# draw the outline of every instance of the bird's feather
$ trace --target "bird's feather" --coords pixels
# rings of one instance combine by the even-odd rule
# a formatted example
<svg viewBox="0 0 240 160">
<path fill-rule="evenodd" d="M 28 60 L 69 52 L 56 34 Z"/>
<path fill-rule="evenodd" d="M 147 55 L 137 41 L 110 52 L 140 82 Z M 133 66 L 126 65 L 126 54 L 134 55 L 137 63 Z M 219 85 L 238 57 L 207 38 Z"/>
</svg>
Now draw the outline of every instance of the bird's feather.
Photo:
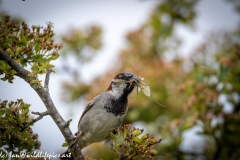
<svg viewBox="0 0 240 160">
<path fill-rule="evenodd" d="M 79 121 L 78 126 L 80 125 L 80 122 L 82 118 L 86 113 L 86 112 L 90 110 L 94 104 L 94 103 L 96 99 L 97 98 L 101 95 L 97 95 L 99 96 L 94 97 L 94 99 L 90 101 L 89 102 L 85 108 L 81 116 Z"/>
</svg>

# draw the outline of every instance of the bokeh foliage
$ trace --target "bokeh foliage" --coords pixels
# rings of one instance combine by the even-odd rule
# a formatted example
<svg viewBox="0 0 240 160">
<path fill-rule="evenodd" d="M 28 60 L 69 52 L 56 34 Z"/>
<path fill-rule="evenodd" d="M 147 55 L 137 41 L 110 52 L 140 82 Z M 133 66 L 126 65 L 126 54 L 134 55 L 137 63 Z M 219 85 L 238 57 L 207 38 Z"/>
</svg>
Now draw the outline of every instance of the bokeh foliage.
<svg viewBox="0 0 240 160">
<path fill-rule="evenodd" d="M 179 58 L 179 48 L 181 45 L 181 37 L 176 37 L 175 30 L 178 25 L 189 27 L 194 27 L 194 21 L 197 14 L 195 7 L 198 1 L 193 0 L 171 1 L 166 0 L 159 3 L 154 10 L 144 25 L 126 35 L 127 46 L 120 51 L 118 60 L 112 63 L 109 71 L 97 78 L 92 82 L 87 84 L 82 82 L 76 85 L 72 84 L 71 86 L 74 90 L 74 101 L 83 98 L 88 101 L 106 89 L 108 86 L 112 77 L 117 73 L 126 71 L 135 73 L 137 75 L 145 78 L 147 84 L 150 86 L 153 97 L 158 101 L 167 107 L 160 107 L 153 101 L 142 94 L 134 94 L 130 96 L 130 107 L 123 124 L 129 123 L 140 122 L 148 133 L 157 137 L 162 137 L 163 141 L 157 146 L 158 154 L 158 159 L 194 159 L 198 158 L 203 159 L 240 159 L 239 149 L 240 142 L 239 137 L 240 131 L 238 125 L 240 121 L 239 115 L 240 109 L 240 42 L 239 27 L 233 32 L 210 34 L 202 44 L 192 52 L 191 56 L 187 58 Z M 201 128 L 197 134 L 202 140 L 202 145 L 198 150 L 191 146 L 199 146 L 195 141 L 189 146 L 182 147 L 185 132 L 195 127 Z M 92 154 L 96 157 L 104 157 L 104 159 L 114 159 L 103 155 L 100 147 L 92 146 L 98 148 L 98 153 Z M 166 56 L 174 57 L 171 60 L 165 61 Z M 86 86 L 87 90 L 83 87 L 83 89 L 78 86 Z M 91 157 L 91 148 L 88 153 Z"/>
<path fill-rule="evenodd" d="M 225 33 L 216 33 L 211 35 L 192 53 L 191 57 L 183 59 L 177 56 L 181 45 L 181 37 L 176 37 L 175 30 L 177 26 L 193 27 L 195 17 L 197 13 L 195 8 L 197 1 L 193 0 L 169 1 L 163 0 L 156 7 L 144 25 L 126 35 L 127 45 L 120 52 L 118 61 L 111 64 L 111 70 L 97 78 L 90 83 L 84 83 L 81 78 L 80 66 L 91 61 L 101 47 L 101 28 L 94 26 L 86 30 L 72 29 L 68 35 L 63 35 L 61 39 L 66 47 L 61 54 L 64 56 L 62 66 L 72 79 L 64 84 L 64 101 L 70 103 L 82 99 L 88 101 L 106 89 L 110 83 L 110 79 L 120 72 L 129 71 L 145 78 L 146 82 L 150 87 L 153 97 L 167 107 L 161 108 L 153 101 L 142 94 L 133 94 L 130 98 L 129 111 L 123 123 L 131 123 L 140 122 L 148 133 L 156 138 L 162 137 L 163 141 L 157 146 L 158 154 L 157 159 L 216 159 L 240 159 L 239 148 L 240 142 L 239 138 L 240 132 L 239 128 L 240 96 L 240 27 L 235 32 Z M 50 62 L 58 57 L 62 45 L 54 43 L 53 38 L 52 24 L 48 22 L 46 28 L 35 26 L 30 27 L 25 23 L 20 24 L 16 21 L 12 21 L 8 16 L 0 24 L 0 48 L 25 68 L 30 66 L 32 71 L 30 77 L 45 73 L 45 69 L 54 67 Z M 30 120 L 28 113 L 29 105 L 20 101 L 8 103 L 4 100 L 1 104 L 1 126 L 1 146 L 6 145 L 11 149 L 18 146 L 18 152 L 22 149 L 33 150 L 39 147 L 36 134 L 32 133 L 30 127 L 24 127 Z M 184 140 L 184 132 L 194 127 L 198 127 L 202 130 L 198 133 L 204 144 L 200 150 L 195 150 L 189 147 L 190 150 L 184 150 L 181 146 Z M 112 159 L 117 156 L 102 146 L 92 145 L 96 149 L 87 149 L 85 153 L 94 158 Z M 0 61 L 0 74 L 5 74 L 3 79 L 12 82 L 15 73 L 4 61 Z M 71 61 L 67 60 L 72 55 L 79 65 L 69 68 Z M 227 0 L 233 3 L 235 8 L 239 11 L 238 0 Z M 166 62 L 165 55 L 175 57 Z M 9 133 L 10 139 L 3 138 L 4 133 Z M 18 134 L 11 134 L 12 129 Z M 23 137 L 27 137 L 30 141 L 26 141 Z"/>
<path fill-rule="evenodd" d="M 62 86 L 63 86 L 64 90 L 62 98 L 66 103 L 70 103 L 77 100 L 82 96 L 89 92 L 90 86 L 89 84 L 84 84 L 82 80 L 81 70 L 84 65 L 90 63 L 97 54 L 99 49 L 101 49 L 102 45 L 102 32 L 101 28 L 95 25 L 93 25 L 85 29 L 77 28 L 69 28 L 67 34 L 64 34 L 58 37 L 63 42 L 64 46 L 63 50 L 61 52 L 61 56 L 62 56 L 60 60 L 62 60 L 61 65 L 59 70 L 63 74 L 67 74 L 68 77 L 71 77 L 71 79 L 65 80 Z M 81 88 L 81 90 L 78 89 Z"/>
<path fill-rule="evenodd" d="M 41 144 L 38 140 L 38 134 L 33 133 L 33 132 L 30 126 L 30 121 L 31 123 L 32 119 L 29 114 L 29 109 L 30 105 L 23 102 L 23 100 L 19 99 L 15 102 L 12 102 L 4 101 L 0 103 L 0 154 L 4 155 L 7 151 L 8 153 L 12 152 L 13 154 L 17 154 L 21 155 L 19 153 L 24 150 L 28 152 L 33 151 L 36 149 L 39 149 Z"/>
</svg>

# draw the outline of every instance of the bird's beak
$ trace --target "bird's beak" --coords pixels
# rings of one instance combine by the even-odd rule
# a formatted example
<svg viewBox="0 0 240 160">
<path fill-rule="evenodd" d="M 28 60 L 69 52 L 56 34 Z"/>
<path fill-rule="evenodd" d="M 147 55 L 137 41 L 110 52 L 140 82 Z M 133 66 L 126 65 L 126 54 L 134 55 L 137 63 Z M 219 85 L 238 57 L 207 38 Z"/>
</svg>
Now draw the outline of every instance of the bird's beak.
<svg viewBox="0 0 240 160">
<path fill-rule="evenodd" d="M 129 80 L 130 84 L 130 86 L 135 85 L 137 81 L 137 78 L 139 77 L 135 76 Z"/>
</svg>

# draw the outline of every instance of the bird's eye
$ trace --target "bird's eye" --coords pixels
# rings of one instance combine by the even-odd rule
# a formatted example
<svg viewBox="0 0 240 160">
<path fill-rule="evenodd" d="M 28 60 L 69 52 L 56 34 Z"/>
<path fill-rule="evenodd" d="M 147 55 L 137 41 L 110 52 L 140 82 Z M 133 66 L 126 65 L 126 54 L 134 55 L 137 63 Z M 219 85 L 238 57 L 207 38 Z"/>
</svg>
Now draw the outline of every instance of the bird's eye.
<svg viewBox="0 0 240 160">
<path fill-rule="evenodd" d="M 112 85 L 116 85 L 116 82 L 112 82 Z"/>
</svg>

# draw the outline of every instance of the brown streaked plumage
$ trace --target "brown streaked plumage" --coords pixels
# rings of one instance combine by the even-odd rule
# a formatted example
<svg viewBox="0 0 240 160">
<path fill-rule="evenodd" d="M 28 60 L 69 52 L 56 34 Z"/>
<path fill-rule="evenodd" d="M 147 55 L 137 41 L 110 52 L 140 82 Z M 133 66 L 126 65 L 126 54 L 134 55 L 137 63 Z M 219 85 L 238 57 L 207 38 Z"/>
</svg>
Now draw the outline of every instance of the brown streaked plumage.
<svg viewBox="0 0 240 160">
<path fill-rule="evenodd" d="M 99 142 L 104 140 L 111 141 L 109 136 L 110 132 L 114 130 L 120 126 L 127 112 L 128 108 L 128 95 L 132 92 L 136 85 L 137 76 L 131 73 L 124 72 L 116 75 L 112 80 L 107 90 L 94 98 L 93 100 L 89 102 L 82 114 L 79 121 L 78 126 L 78 130 L 76 138 L 73 144 L 69 146 L 70 148 L 75 146 L 77 142 L 81 148 L 83 148 L 95 142 Z"/>
</svg>

